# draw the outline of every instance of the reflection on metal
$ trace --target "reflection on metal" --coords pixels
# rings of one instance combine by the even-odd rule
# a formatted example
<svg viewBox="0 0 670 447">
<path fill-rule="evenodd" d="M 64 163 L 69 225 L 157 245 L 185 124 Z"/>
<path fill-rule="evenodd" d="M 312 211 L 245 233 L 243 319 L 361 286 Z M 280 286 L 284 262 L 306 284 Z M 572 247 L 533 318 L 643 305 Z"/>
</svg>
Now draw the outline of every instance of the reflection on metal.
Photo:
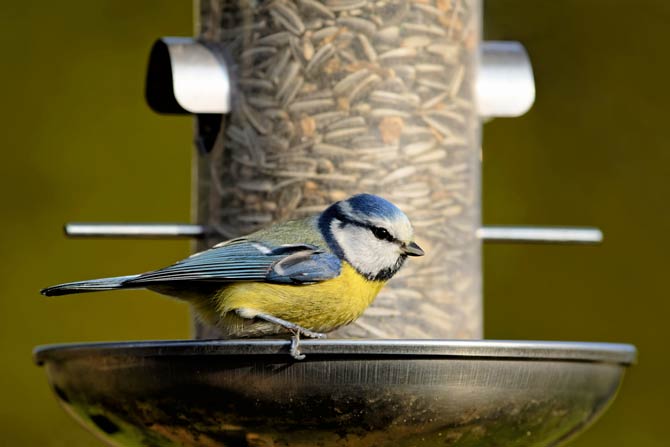
<svg viewBox="0 0 670 447">
<path fill-rule="evenodd" d="M 155 223 L 68 223 L 64 225 L 64 231 L 67 237 L 97 237 L 120 238 L 179 238 L 202 237 L 207 233 L 207 228 L 201 225 L 185 224 L 173 223 L 175 224 Z"/>
<path fill-rule="evenodd" d="M 525 49 L 521 43 L 512 41 L 483 41 L 481 49 L 480 67 L 476 86 L 477 94 L 477 104 L 479 115 L 483 117 L 514 117 L 522 115 L 529 110 L 535 100 L 535 86 L 531 62 Z"/>
<path fill-rule="evenodd" d="M 628 345 L 592 343 L 413 340 L 304 340 L 301 346 L 307 360 L 295 362 L 288 354 L 288 340 L 221 340 L 207 341 L 143 342 L 66 345 L 37 348 L 34 361 L 45 367 L 51 385 L 61 404 L 81 423 L 112 445 L 135 446 L 151 440 L 151 445 L 173 446 L 192 445 L 222 446 L 254 444 L 296 446 L 319 445 L 328 447 L 438 445 L 462 446 L 483 445 L 557 445 L 586 428 L 606 408 L 615 395 L 626 367 L 635 360 L 635 347 Z"/>
<path fill-rule="evenodd" d="M 231 90 L 229 74 L 224 60 L 218 51 L 190 38 L 166 37 L 155 42 L 150 55 L 146 84 L 146 100 L 156 112 L 169 113 L 218 114 L 229 112 L 231 105 Z"/>
<path fill-rule="evenodd" d="M 65 234 L 69 237 L 99 237 L 122 238 L 160 238 L 203 237 L 208 234 L 215 234 L 215 232 L 202 225 L 173 223 L 69 223 L 64 226 Z M 533 227 L 511 226 L 485 226 L 478 231 L 477 235 L 485 242 L 547 243 L 572 244 L 597 244 L 602 242 L 603 236 L 599 229 L 586 227 Z"/>
<path fill-rule="evenodd" d="M 585 227 L 581 228 L 573 227 L 534 227 L 512 226 L 489 226 L 479 229 L 478 236 L 486 242 L 520 242 L 558 244 L 598 244 L 602 242 L 603 238 L 602 231 L 597 228 L 593 228 Z"/>
</svg>

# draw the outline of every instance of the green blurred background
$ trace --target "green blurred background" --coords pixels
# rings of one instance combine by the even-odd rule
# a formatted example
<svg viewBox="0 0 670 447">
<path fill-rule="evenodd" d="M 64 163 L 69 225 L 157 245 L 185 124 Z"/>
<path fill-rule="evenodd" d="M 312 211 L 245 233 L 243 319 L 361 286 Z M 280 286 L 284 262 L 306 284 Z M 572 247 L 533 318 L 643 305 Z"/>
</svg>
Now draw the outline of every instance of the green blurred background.
<svg viewBox="0 0 670 447">
<path fill-rule="evenodd" d="M 520 40 L 530 52 L 536 75 L 537 99 L 532 111 L 522 118 L 493 120 L 484 127 L 484 222 L 490 224 L 533 224 L 598 225 L 605 231 L 606 243 L 599 247 L 522 246 L 500 245 L 485 247 L 486 338 L 609 341 L 632 342 L 640 349 L 640 364 L 631 370 L 616 402 L 601 420 L 571 446 L 667 446 L 665 420 L 669 398 L 667 332 L 670 302 L 667 290 L 670 152 L 666 147 L 669 86 L 670 3 L 662 1 L 563 0 L 491 0 L 486 3 L 486 38 Z M 151 41 L 163 35 L 192 35 L 192 6 L 187 0 L 63 2 L 9 1 L 0 2 L 0 35 L 2 96 L 0 184 L 4 213 L 0 230 L 2 256 L 0 292 L 0 446 L 89 446 L 100 445 L 61 410 L 48 389 L 43 371 L 31 364 L 31 349 L 38 344 L 75 341 L 188 338 L 190 326 L 187 306 L 150 293 L 134 292 L 44 300 L 37 293 L 41 287 L 66 280 L 142 271 L 187 255 L 187 241 L 128 241 L 64 240 L 60 226 L 67 221 L 188 221 L 192 124 L 189 118 L 160 116 L 150 111 L 143 99 L 144 74 Z"/>
</svg>

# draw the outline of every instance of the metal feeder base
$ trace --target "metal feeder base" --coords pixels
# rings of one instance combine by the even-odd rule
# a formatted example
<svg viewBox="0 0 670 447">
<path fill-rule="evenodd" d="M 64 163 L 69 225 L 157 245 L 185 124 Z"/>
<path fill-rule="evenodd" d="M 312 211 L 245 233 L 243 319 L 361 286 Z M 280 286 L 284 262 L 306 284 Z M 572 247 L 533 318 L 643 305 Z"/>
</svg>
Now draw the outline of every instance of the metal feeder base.
<svg viewBox="0 0 670 447">
<path fill-rule="evenodd" d="M 635 360 L 635 348 L 630 345 L 591 343 L 420 340 L 304 340 L 301 345 L 307 359 L 295 362 L 288 354 L 287 340 L 219 340 L 215 341 L 173 341 L 58 345 L 36 348 L 35 361 L 45 367 L 52 388 L 66 411 L 110 445 L 118 446 L 281 446 L 320 447 L 501 446 L 557 446 L 583 429 L 604 411 L 615 395 L 626 367 Z"/>
</svg>

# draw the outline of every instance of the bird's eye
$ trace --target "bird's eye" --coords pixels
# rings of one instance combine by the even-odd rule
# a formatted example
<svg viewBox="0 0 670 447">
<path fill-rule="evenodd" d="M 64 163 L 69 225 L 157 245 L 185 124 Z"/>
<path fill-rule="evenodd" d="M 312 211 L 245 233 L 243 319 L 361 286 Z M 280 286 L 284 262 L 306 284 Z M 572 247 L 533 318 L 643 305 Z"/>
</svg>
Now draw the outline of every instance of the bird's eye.
<svg viewBox="0 0 670 447">
<path fill-rule="evenodd" d="M 371 230 L 375 237 L 381 240 L 393 241 L 393 238 L 387 230 L 383 228 L 379 227 L 371 227 Z"/>
</svg>

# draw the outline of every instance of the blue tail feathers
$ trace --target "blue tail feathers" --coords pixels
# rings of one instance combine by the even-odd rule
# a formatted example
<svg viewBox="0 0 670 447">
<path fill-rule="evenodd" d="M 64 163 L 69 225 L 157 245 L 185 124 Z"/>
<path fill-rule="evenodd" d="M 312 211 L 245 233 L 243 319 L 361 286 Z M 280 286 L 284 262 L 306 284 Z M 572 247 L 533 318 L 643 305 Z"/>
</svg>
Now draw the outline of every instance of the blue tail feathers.
<svg viewBox="0 0 670 447">
<path fill-rule="evenodd" d="M 125 288 L 136 288 L 132 286 L 125 286 L 124 282 L 135 278 L 140 275 L 130 275 L 128 276 L 123 276 L 90 280 L 66 283 L 53 286 L 43 289 L 39 292 L 47 297 L 72 294 L 111 290 Z"/>
</svg>

